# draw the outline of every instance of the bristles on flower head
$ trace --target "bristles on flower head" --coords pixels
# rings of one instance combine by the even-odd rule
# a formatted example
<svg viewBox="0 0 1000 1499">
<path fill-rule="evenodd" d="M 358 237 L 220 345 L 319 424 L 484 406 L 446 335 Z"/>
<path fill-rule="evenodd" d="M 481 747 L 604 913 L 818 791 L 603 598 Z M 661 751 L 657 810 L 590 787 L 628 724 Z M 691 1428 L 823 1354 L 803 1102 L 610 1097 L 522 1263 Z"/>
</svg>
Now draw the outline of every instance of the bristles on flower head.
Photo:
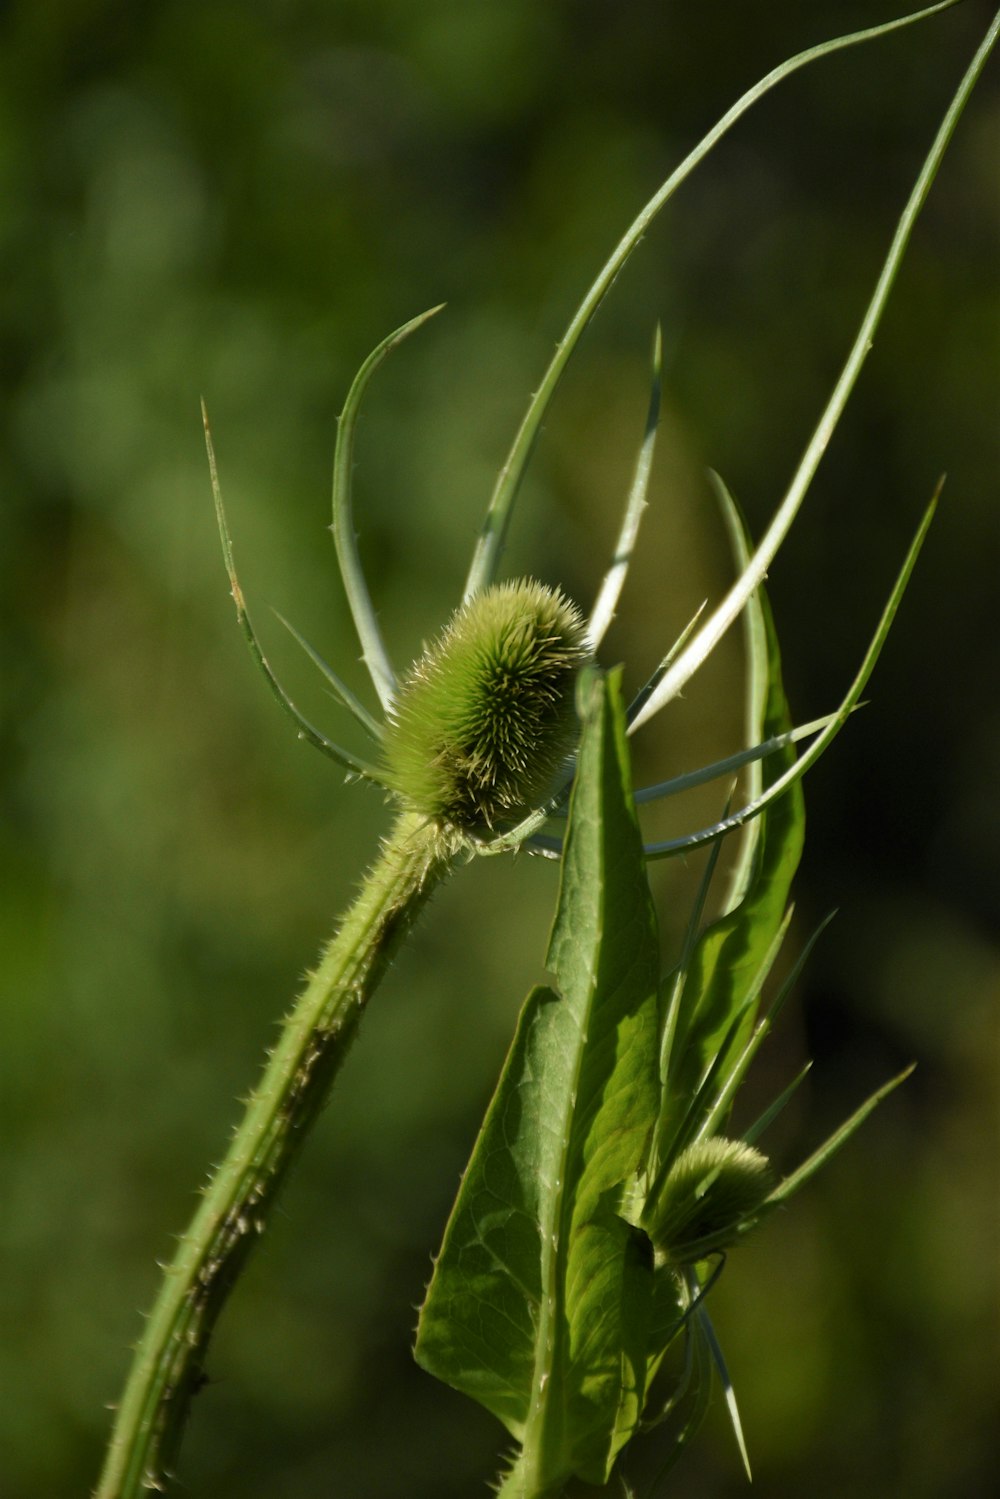
<svg viewBox="0 0 1000 1499">
<path fill-rule="evenodd" d="M 680 1264 L 696 1261 L 711 1249 L 722 1248 L 737 1241 L 754 1220 L 773 1185 L 773 1174 L 767 1158 L 745 1141 L 716 1136 L 697 1140 L 682 1151 L 670 1170 L 655 1202 L 648 1203 L 643 1223 L 659 1255 Z"/>
<path fill-rule="evenodd" d="M 577 733 L 574 693 L 576 675 L 589 657 L 583 616 L 562 594 L 530 579 L 495 585 L 472 598 L 458 610 L 441 635 L 411 668 L 394 706 L 386 742 L 386 766 L 390 784 L 407 806 L 445 824 L 472 831 L 497 829 L 540 802 L 573 747 Z"/>
</svg>

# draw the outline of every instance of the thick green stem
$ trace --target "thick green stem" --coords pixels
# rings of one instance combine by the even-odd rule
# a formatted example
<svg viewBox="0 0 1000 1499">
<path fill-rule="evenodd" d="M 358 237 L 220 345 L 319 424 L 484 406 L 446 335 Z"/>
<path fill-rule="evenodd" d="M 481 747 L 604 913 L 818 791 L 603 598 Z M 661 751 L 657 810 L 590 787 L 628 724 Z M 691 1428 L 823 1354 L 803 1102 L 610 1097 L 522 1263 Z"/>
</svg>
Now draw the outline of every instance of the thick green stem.
<svg viewBox="0 0 1000 1499">
<path fill-rule="evenodd" d="M 512 1467 L 502 1476 L 502 1480 L 496 1494 L 496 1499 L 557 1499 L 563 1494 L 565 1486 L 561 1481 L 554 1486 L 539 1487 L 533 1472 L 535 1465 L 531 1459 L 531 1455 L 522 1450 Z"/>
<path fill-rule="evenodd" d="M 227 1154 L 204 1191 L 204 1198 L 168 1267 L 125 1386 L 96 1499 L 127 1499 L 166 1486 L 167 1467 L 178 1443 L 191 1398 L 203 1381 L 203 1363 L 213 1326 L 252 1247 L 264 1229 L 279 1186 L 321 1108 L 352 1039 L 365 1004 L 383 976 L 396 949 L 433 892 L 453 866 L 458 850 L 444 841 L 440 829 L 409 812 L 401 817 L 289 1017 Z"/>
</svg>

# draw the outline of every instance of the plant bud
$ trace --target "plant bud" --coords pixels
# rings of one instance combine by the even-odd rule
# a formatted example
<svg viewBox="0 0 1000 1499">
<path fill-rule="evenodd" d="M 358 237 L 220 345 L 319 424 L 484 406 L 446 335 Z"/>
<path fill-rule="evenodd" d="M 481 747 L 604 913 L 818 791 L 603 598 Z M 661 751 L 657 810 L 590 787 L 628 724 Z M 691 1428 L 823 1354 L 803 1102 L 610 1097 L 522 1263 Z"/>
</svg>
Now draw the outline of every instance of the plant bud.
<svg viewBox="0 0 1000 1499">
<path fill-rule="evenodd" d="M 575 680 L 589 653 L 583 616 L 563 595 L 530 579 L 492 586 L 460 607 L 437 641 L 425 649 L 403 683 L 392 710 L 385 751 L 388 782 L 407 807 L 445 825 L 471 832 L 490 831 L 511 823 L 542 801 L 575 745 L 578 729 L 574 700 Z"/>
<path fill-rule="evenodd" d="M 682 1151 L 670 1170 L 654 1205 L 648 1205 L 643 1222 L 659 1257 L 677 1264 L 691 1263 L 709 1252 L 729 1246 L 751 1225 L 775 1182 L 767 1157 L 742 1141 L 713 1137 L 696 1142 Z"/>
</svg>

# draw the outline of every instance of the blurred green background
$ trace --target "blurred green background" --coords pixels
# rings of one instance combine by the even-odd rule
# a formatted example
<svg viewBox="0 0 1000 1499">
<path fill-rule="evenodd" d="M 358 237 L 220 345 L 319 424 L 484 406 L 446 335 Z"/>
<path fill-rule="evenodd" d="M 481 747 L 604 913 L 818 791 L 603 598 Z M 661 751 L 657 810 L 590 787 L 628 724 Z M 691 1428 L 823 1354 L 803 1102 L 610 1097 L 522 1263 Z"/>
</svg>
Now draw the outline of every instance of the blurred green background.
<svg viewBox="0 0 1000 1499">
<path fill-rule="evenodd" d="M 568 314 L 639 205 L 737 94 L 794 50 L 903 9 L 890 1 L 679 5 L 650 0 L 15 1 L 0 20 L 0 256 L 3 820 L 0 829 L 0 1496 L 10 1499 L 87 1494 L 141 1315 L 210 1161 L 217 1159 L 276 1021 L 374 850 L 387 809 L 297 740 L 252 669 L 234 624 L 212 519 L 197 399 L 207 397 L 244 585 L 280 673 L 334 736 L 353 736 L 269 608 L 286 613 L 359 691 L 365 688 L 326 530 L 335 416 L 355 367 L 386 331 L 439 300 L 449 309 L 380 371 L 358 439 L 357 505 L 363 555 L 395 659 L 408 660 L 455 603 L 494 473 Z M 760 1093 L 784 1083 L 807 1053 L 817 1066 L 772 1142 L 779 1159 L 795 1160 L 881 1080 L 915 1057 L 919 1071 L 794 1208 L 731 1260 L 714 1299 L 762 1496 L 986 1496 L 996 1475 L 998 895 L 1000 815 L 996 58 L 948 153 L 859 388 L 770 582 L 799 721 L 832 708 L 850 678 L 926 499 L 947 469 L 944 503 L 863 711 L 807 783 L 810 829 L 796 897 L 798 942 L 833 904 L 841 908 L 757 1074 Z M 993 6 L 973 0 L 952 14 L 807 70 L 751 113 L 658 221 L 586 338 L 538 449 L 505 566 L 594 596 L 643 420 L 653 322 L 665 327 L 666 409 L 642 554 L 606 651 L 637 685 L 699 602 L 727 584 L 726 548 L 703 474 L 717 466 L 761 529 L 781 493 L 848 346 L 912 178 Z M 485 860 L 442 894 L 380 995 L 269 1236 L 222 1320 L 182 1457 L 182 1493 L 255 1499 L 443 1499 L 486 1493 L 503 1435 L 489 1417 L 411 1366 L 410 1332 L 451 1199 L 527 987 L 539 977 L 556 885 L 552 866 Z M 636 744 L 640 780 L 735 748 L 740 726 L 737 641 Z M 669 1492 L 714 1499 L 747 1492 L 718 1404 Z M 699 865 L 655 872 L 668 951 Z M 717 814 L 717 789 L 658 820 L 682 830 Z"/>
</svg>

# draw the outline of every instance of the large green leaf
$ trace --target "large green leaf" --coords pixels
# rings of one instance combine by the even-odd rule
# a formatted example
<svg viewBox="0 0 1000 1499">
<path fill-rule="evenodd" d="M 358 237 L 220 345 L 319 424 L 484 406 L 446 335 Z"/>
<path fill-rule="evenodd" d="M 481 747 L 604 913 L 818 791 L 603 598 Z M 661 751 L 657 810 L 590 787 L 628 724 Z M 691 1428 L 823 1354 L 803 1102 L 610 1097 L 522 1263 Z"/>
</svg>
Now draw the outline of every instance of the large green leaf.
<svg viewBox="0 0 1000 1499">
<path fill-rule="evenodd" d="M 623 1191 L 642 1163 L 658 1108 L 658 941 L 631 790 L 624 716 L 617 675 L 586 683 L 583 735 L 567 830 L 559 900 L 547 961 L 560 990 L 535 989 L 525 1004 L 514 1041 L 456 1201 L 420 1318 L 415 1357 L 430 1372 L 480 1401 L 502 1420 L 523 1448 L 502 1493 L 526 1497 L 550 1493 L 573 1474 L 595 1483 L 606 1482 L 614 1457 L 638 1422 L 644 1397 L 652 1271 L 648 1241 L 619 1215 Z"/>
</svg>

